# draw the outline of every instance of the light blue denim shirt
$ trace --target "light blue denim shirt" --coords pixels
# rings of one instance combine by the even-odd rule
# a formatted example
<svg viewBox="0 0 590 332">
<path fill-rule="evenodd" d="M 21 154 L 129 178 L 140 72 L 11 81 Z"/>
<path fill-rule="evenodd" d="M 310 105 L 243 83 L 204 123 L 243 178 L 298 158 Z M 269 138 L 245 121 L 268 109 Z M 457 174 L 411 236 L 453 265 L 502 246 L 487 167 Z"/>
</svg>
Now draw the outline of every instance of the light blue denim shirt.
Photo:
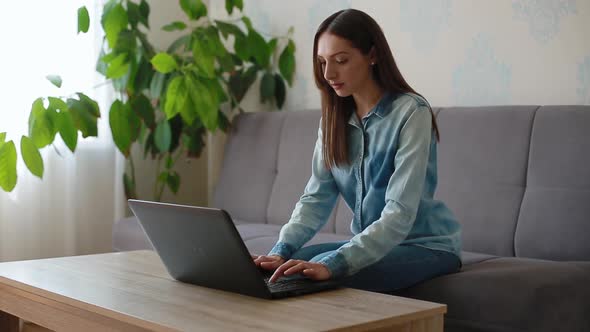
<svg viewBox="0 0 590 332">
<path fill-rule="evenodd" d="M 432 117 L 428 103 L 418 95 L 386 93 L 377 104 L 360 122 L 354 111 L 348 123 L 349 164 L 327 169 L 324 164 L 322 149 L 322 133 L 320 128 L 313 155 L 312 174 L 300 199 L 296 205 L 289 222 L 282 227 L 278 241 L 269 254 L 277 254 L 287 259 L 313 237 L 327 221 L 340 193 L 354 214 L 351 224 L 351 230 L 354 235 L 349 242 L 318 262 L 326 265 L 334 277 L 350 275 L 382 258 L 397 245 L 416 245 L 438 250 L 450 251 L 460 257 L 461 244 L 460 226 L 444 203 L 433 199 L 437 183 L 437 167 L 436 138 L 432 125 Z"/>
</svg>

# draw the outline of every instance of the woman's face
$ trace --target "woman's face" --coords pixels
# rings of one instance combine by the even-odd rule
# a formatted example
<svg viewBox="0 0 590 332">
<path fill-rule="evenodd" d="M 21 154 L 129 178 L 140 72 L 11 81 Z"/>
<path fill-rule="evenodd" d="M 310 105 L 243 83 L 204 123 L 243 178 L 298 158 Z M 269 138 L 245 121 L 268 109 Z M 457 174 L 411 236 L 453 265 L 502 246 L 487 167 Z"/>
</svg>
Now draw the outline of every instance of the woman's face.
<svg viewBox="0 0 590 332">
<path fill-rule="evenodd" d="M 317 58 L 323 73 L 324 77 L 334 90 L 339 97 L 346 97 L 363 90 L 372 79 L 373 81 L 371 70 L 372 55 L 363 55 L 360 50 L 353 47 L 350 41 L 325 31 L 318 40 L 317 51 Z"/>
</svg>

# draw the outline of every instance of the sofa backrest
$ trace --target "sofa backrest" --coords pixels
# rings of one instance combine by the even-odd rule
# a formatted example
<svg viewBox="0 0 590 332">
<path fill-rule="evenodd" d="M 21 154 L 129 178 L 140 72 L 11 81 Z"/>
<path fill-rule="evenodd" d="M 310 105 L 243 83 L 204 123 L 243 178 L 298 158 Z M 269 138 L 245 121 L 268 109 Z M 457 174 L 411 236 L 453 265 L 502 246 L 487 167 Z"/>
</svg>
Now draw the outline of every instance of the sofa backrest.
<svg viewBox="0 0 590 332">
<path fill-rule="evenodd" d="M 590 260 L 590 242 L 583 239 L 590 231 L 590 106 L 499 106 L 495 107 L 454 107 L 434 109 L 441 134 L 441 140 L 438 146 L 438 185 L 435 198 L 442 200 L 449 206 L 463 227 L 463 250 L 505 256 L 518 256 L 557 260 Z M 225 209 L 239 222 L 281 224 L 288 221 L 295 204 L 301 195 L 310 175 L 312 154 L 321 112 L 314 110 L 259 113 L 247 113 L 237 116 L 225 147 L 224 161 L 214 195 L 213 205 Z M 340 199 L 322 232 L 350 234 L 351 209 Z"/>
</svg>

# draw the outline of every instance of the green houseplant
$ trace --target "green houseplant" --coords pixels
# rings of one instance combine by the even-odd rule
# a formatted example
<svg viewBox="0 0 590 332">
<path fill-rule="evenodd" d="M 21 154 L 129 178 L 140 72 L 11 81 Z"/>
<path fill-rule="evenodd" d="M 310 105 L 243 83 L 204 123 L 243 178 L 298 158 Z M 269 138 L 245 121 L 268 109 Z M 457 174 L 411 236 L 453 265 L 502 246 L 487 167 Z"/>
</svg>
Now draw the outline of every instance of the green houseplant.
<svg viewBox="0 0 590 332">
<path fill-rule="evenodd" d="M 101 23 L 105 36 L 96 69 L 112 84 L 118 96 L 109 107 L 109 123 L 114 143 L 127 160 L 123 181 L 126 197 L 136 198 L 135 166 L 131 151 L 134 144 L 140 144 L 145 158 L 150 157 L 158 161 L 153 199 L 160 200 L 165 187 L 176 194 L 180 185 L 180 177 L 173 167 L 181 156 L 198 157 L 203 149 L 207 132 L 218 130 L 226 131 L 231 126 L 228 115 L 243 111 L 239 103 L 256 80 L 260 79 L 260 101 L 274 103 L 280 109 L 285 101 L 286 87 L 291 85 L 295 66 L 295 46 L 291 38 L 292 28 L 287 35 L 266 40 L 253 26 L 249 18 L 243 15 L 235 18 L 243 9 L 243 0 L 225 0 L 225 7 L 232 21 L 210 20 L 207 15 L 207 7 L 199 0 L 180 0 L 179 4 L 187 18 L 187 22 L 175 21 L 162 27 L 167 31 L 183 31 L 183 35 L 175 40 L 165 51 L 158 51 L 152 46 L 146 34 L 149 24 L 150 7 L 145 0 L 110 0 L 104 5 Z M 20 139 L 20 152 L 29 171 L 39 177 L 43 177 L 43 161 L 39 150 L 53 143 L 58 134 L 71 151 L 75 152 L 80 133 L 83 138 L 97 136 L 97 121 L 102 116 L 97 102 L 79 91 L 74 96 L 37 98 L 33 103 L 29 119 L 29 133 Z M 0 186 L 5 191 L 12 191 L 17 181 L 17 153 L 14 141 L 6 141 L 6 133 L 0 133 Z M 78 11 L 78 32 L 88 32 L 90 20 L 87 9 L 82 6 Z M 55 74 L 47 77 L 56 86 L 61 87 L 61 78 Z"/>
</svg>

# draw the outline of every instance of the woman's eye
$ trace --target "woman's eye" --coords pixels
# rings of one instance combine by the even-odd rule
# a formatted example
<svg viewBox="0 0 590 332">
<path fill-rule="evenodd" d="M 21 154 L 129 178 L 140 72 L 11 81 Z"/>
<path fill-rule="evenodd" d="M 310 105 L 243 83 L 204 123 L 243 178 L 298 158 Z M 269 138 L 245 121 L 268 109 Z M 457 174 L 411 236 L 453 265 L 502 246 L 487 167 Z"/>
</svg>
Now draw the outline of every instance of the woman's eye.
<svg viewBox="0 0 590 332">
<path fill-rule="evenodd" d="M 342 59 L 338 60 L 337 58 L 336 62 L 339 64 L 343 64 L 347 62 L 347 61 L 346 59 Z"/>
</svg>

